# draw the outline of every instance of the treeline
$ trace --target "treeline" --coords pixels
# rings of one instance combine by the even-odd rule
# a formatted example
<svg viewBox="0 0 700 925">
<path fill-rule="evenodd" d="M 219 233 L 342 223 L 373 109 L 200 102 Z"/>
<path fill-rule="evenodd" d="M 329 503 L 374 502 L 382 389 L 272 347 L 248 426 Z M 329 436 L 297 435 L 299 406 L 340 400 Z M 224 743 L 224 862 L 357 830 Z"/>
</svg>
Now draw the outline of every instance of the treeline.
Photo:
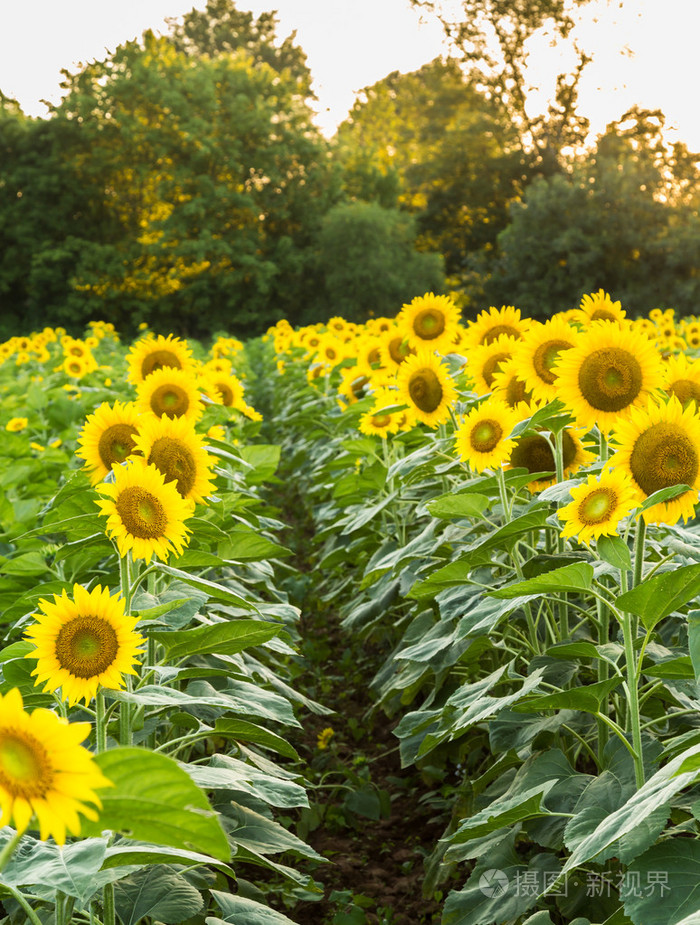
<svg viewBox="0 0 700 925">
<path fill-rule="evenodd" d="M 428 290 L 457 292 L 468 316 L 491 304 L 515 304 L 536 317 L 568 307 L 573 295 L 604 286 L 636 312 L 668 304 L 687 314 L 698 305 L 698 207 L 700 192 L 697 160 L 682 146 L 665 143 L 661 114 L 638 111 L 613 124 L 585 156 L 567 152 L 571 138 L 561 131 L 545 145 L 527 142 L 527 131 L 476 75 L 452 59 L 435 61 L 410 75 L 392 74 L 362 94 L 334 140 L 326 141 L 314 126 L 310 71 L 294 37 L 278 42 L 275 15 L 239 12 L 230 0 L 210 0 L 206 8 L 171 21 L 164 37 L 149 32 L 72 74 L 64 70 L 64 97 L 45 119 L 26 118 L 15 101 L 0 96 L 0 334 L 7 335 L 51 323 L 77 329 L 91 318 L 105 318 L 129 333 L 143 320 L 194 337 L 222 329 L 252 337 L 284 316 L 296 325 L 340 314 L 353 321 L 396 312 L 402 303 Z"/>
</svg>

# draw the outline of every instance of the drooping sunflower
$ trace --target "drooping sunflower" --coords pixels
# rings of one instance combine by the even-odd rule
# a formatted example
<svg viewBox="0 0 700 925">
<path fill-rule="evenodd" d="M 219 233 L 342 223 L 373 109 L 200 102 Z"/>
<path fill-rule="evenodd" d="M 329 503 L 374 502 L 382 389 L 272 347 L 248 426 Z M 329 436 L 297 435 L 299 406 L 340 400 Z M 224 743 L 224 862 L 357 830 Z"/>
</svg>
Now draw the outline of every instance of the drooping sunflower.
<svg viewBox="0 0 700 925">
<path fill-rule="evenodd" d="M 520 419 L 520 415 L 511 406 L 493 396 L 475 407 L 468 413 L 455 432 L 455 446 L 459 458 L 477 472 L 481 472 L 487 468 L 497 469 L 508 460 L 515 443 L 509 436 L 513 429 Z"/>
<path fill-rule="evenodd" d="M 116 541 L 119 552 L 123 558 L 130 550 L 133 558 L 149 561 L 154 554 L 164 561 L 173 549 L 180 555 L 189 541 L 187 535 L 190 531 L 184 521 L 192 515 L 194 503 L 180 495 L 174 482 L 167 482 L 156 466 L 147 464 L 141 457 L 132 457 L 123 465 L 114 469 L 114 482 L 100 484 L 96 490 L 106 498 L 97 501 L 101 514 L 107 517 L 106 533 Z"/>
<path fill-rule="evenodd" d="M 135 444 L 148 464 L 154 465 L 163 475 L 166 482 L 173 482 L 181 496 L 197 503 L 205 503 L 205 498 L 214 493 L 213 474 L 213 461 L 193 426 L 186 418 L 172 418 L 143 415 Z"/>
<path fill-rule="evenodd" d="M 427 348 L 443 354 L 449 352 L 454 341 L 460 318 L 459 308 L 449 297 L 436 295 L 431 292 L 415 298 L 409 303 L 403 306 L 397 318 L 397 328 L 413 349 Z"/>
<path fill-rule="evenodd" d="M 628 420 L 620 423 L 616 429 L 611 447 L 616 450 L 609 463 L 612 468 L 619 468 L 631 475 L 640 503 L 658 490 L 675 485 L 687 485 L 691 489 L 670 500 L 656 504 L 642 514 L 647 523 L 675 524 L 681 516 L 685 522 L 694 512 L 700 486 L 700 417 L 692 403 L 685 410 L 676 396 L 671 396 L 667 403 L 657 403 L 650 399 L 645 408 L 634 408 Z"/>
<path fill-rule="evenodd" d="M 571 410 L 579 424 L 587 429 L 596 426 L 605 434 L 629 415 L 631 409 L 645 402 L 649 393 L 661 386 L 663 381 L 662 360 L 657 350 L 643 333 L 629 328 L 623 329 L 616 323 L 608 321 L 595 322 L 583 333 L 575 346 L 560 353 L 553 367 L 557 380 L 557 397 Z"/>
<path fill-rule="evenodd" d="M 482 311 L 474 321 L 468 322 L 461 344 L 462 352 L 470 353 L 470 349 L 482 345 L 487 345 L 504 336 L 513 339 L 520 339 L 529 326 L 529 321 L 522 319 L 520 310 L 510 306 L 502 306 L 499 310 L 492 305 L 488 310 Z"/>
<path fill-rule="evenodd" d="M 601 288 L 596 293 L 586 294 L 582 298 L 578 309 L 573 312 L 574 319 L 586 329 L 591 322 L 600 321 L 608 321 L 618 324 L 626 322 L 626 313 L 621 307 L 621 301 L 612 302 L 611 297 Z"/>
<path fill-rule="evenodd" d="M 113 465 L 120 464 L 132 454 L 136 447 L 135 439 L 138 434 L 139 421 L 142 416 L 134 403 L 122 403 L 117 401 L 112 405 L 104 401 L 95 412 L 87 417 L 79 438 L 76 454 L 85 461 L 89 476 L 93 485 L 101 481 L 111 470 Z"/>
<path fill-rule="evenodd" d="M 87 704 L 94 698 L 99 687 L 116 690 L 124 688 L 124 674 L 136 674 L 134 666 L 138 661 L 138 651 L 145 639 L 134 630 L 138 619 L 124 614 L 125 601 L 118 595 L 111 596 L 108 589 L 98 585 L 89 592 L 79 584 L 74 584 L 72 601 L 64 590 L 60 597 L 54 594 L 53 602 L 43 599 L 38 602 L 42 614 L 35 614 L 37 621 L 25 634 L 36 647 L 27 657 L 37 660 L 37 667 L 31 672 L 36 678 L 36 684 L 44 684 L 44 691 L 57 691 L 60 687 L 63 699 L 72 706 L 82 699 Z"/>
<path fill-rule="evenodd" d="M 152 374 L 164 368 L 182 370 L 188 370 L 192 368 L 192 352 L 187 343 L 172 335 L 167 336 L 148 334 L 147 336 L 135 342 L 127 353 L 128 375 L 129 380 L 137 386 Z"/>
<path fill-rule="evenodd" d="M 90 723 L 70 723 L 49 710 L 40 708 L 30 714 L 24 710 L 21 693 L 14 687 L 5 695 L 0 694 L 0 824 L 5 825 L 13 824 L 20 833 L 27 829 L 33 817 L 37 819 L 41 840 L 51 837 L 60 845 L 65 844 L 67 832 L 77 836 L 80 832 L 79 813 L 94 821 L 99 817 L 93 807 L 102 807 L 95 790 L 112 785 L 101 773 L 91 753 L 80 744 L 90 733 Z"/>
<path fill-rule="evenodd" d="M 408 405 L 418 421 L 434 428 L 448 418 L 450 409 L 457 397 L 457 389 L 445 366 L 437 355 L 424 348 L 403 362 L 397 374 L 396 381 L 399 403 Z"/>
<path fill-rule="evenodd" d="M 534 478 L 528 485 L 529 490 L 534 493 L 554 484 L 556 480 L 556 464 L 553 449 L 555 438 L 550 432 L 537 432 L 523 435 L 516 439 L 516 444 L 510 455 L 509 461 L 505 468 L 525 468 L 533 475 L 540 474 L 539 478 Z M 562 445 L 563 475 L 567 477 L 594 460 L 595 455 L 584 448 L 581 438 L 584 432 L 579 429 L 567 428 L 562 432 Z"/>
<path fill-rule="evenodd" d="M 675 395 L 684 407 L 691 401 L 696 402 L 696 407 L 700 409 L 700 360 L 688 358 L 686 354 L 682 353 L 668 358 L 664 365 L 664 374 L 665 378 L 664 389 L 669 395 Z"/>
<path fill-rule="evenodd" d="M 599 475 L 590 475 L 586 482 L 571 489 L 570 494 L 573 501 L 558 510 L 558 517 L 565 524 L 561 531 L 563 537 L 577 536 L 580 542 L 587 543 L 604 535 L 608 536 L 617 535 L 617 528 L 620 521 L 631 513 L 638 504 L 638 498 L 630 478 L 625 471 L 606 469 Z"/>
<path fill-rule="evenodd" d="M 166 367 L 153 372 L 138 384 L 138 407 L 144 412 L 150 412 L 159 417 L 165 415 L 169 417 L 186 417 L 191 423 L 195 423 L 203 413 L 204 407 L 200 394 L 197 380 L 188 370 Z"/>
<path fill-rule="evenodd" d="M 502 400 L 511 408 L 515 408 L 522 403 L 529 404 L 533 399 L 533 395 L 521 374 L 521 370 L 514 357 L 500 363 L 498 369 L 493 373 L 492 395 Z"/>
<path fill-rule="evenodd" d="M 513 362 L 535 398 L 549 402 L 558 396 L 558 386 L 553 368 L 561 352 L 572 348 L 576 343 L 580 333 L 563 318 L 555 317 L 543 323 L 534 320 L 530 327 L 513 346 Z"/>
<path fill-rule="evenodd" d="M 472 347 L 468 352 L 467 374 L 471 379 L 478 395 L 485 395 L 493 390 L 495 373 L 502 368 L 504 363 L 512 358 L 514 346 L 516 342 L 514 338 L 506 334 L 502 334 L 494 340 L 476 347 Z"/>
</svg>

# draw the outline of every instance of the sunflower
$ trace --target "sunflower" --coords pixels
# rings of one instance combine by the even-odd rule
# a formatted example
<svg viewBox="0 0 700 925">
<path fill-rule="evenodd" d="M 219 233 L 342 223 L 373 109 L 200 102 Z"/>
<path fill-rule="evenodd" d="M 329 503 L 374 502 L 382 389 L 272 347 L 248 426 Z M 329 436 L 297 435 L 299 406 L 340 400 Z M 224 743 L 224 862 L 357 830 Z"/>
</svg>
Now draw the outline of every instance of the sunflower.
<svg viewBox="0 0 700 925">
<path fill-rule="evenodd" d="M 502 400 L 511 408 L 515 408 L 522 403 L 529 404 L 533 398 L 532 392 L 528 389 L 527 384 L 521 377 L 521 369 L 513 358 L 503 361 L 493 375 L 492 394 Z"/>
<path fill-rule="evenodd" d="M 80 379 L 91 371 L 91 365 L 87 357 L 83 356 L 67 356 L 61 367 L 67 376 L 76 379 Z"/>
<path fill-rule="evenodd" d="M 155 466 L 163 475 L 166 482 L 174 482 L 180 495 L 197 503 L 205 503 L 205 497 L 214 493 L 213 476 L 213 462 L 202 441 L 186 418 L 173 418 L 145 415 L 141 422 L 135 444 L 147 463 Z"/>
<path fill-rule="evenodd" d="M 152 373 L 137 386 L 138 394 L 138 404 L 141 411 L 154 413 L 158 418 L 164 415 L 170 417 L 185 417 L 192 423 L 196 422 L 203 412 L 204 406 L 201 400 L 197 381 L 188 370 L 165 367 Z"/>
<path fill-rule="evenodd" d="M 495 374 L 512 356 L 516 341 L 513 337 L 503 334 L 492 341 L 470 349 L 468 353 L 467 372 L 472 380 L 477 394 L 482 395 L 489 393 L 493 390 Z"/>
<path fill-rule="evenodd" d="M 573 316 L 576 321 L 586 327 L 593 321 L 610 321 L 618 324 L 626 322 L 626 313 L 621 307 L 620 301 L 613 302 L 609 295 L 602 288 L 595 293 L 583 295 L 578 310 L 574 311 Z"/>
<path fill-rule="evenodd" d="M 683 353 L 669 358 L 664 365 L 665 382 L 664 389 L 669 395 L 675 395 L 683 406 L 694 400 L 696 407 L 700 407 L 700 360 L 690 359 Z"/>
<path fill-rule="evenodd" d="M 361 433 L 370 436 L 386 436 L 397 432 L 402 424 L 402 412 L 390 409 L 401 406 L 396 389 L 381 387 L 375 391 L 374 404 L 371 410 L 362 414 L 358 423 L 358 428 Z"/>
<path fill-rule="evenodd" d="M 614 322 L 600 321 L 592 324 L 575 346 L 559 354 L 553 370 L 557 378 L 557 395 L 572 412 L 580 425 L 589 428 L 595 425 L 605 434 L 631 413 L 632 408 L 643 403 L 650 392 L 661 385 L 663 377 L 662 362 L 658 352 L 643 333 L 629 328 L 624 329 Z"/>
<path fill-rule="evenodd" d="M 135 559 L 150 561 L 153 553 L 165 561 L 173 548 L 180 555 L 188 541 L 187 535 L 190 531 L 183 522 L 193 513 L 193 503 L 180 495 L 174 482 L 167 482 L 159 470 L 138 457 L 133 457 L 123 465 L 114 469 L 114 483 L 101 483 L 97 488 L 98 493 L 105 496 L 105 500 L 97 500 L 101 514 L 107 517 L 106 533 L 115 540 L 122 558 L 130 551 Z"/>
<path fill-rule="evenodd" d="M 85 461 L 93 486 L 101 481 L 111 470 L 113 465 L 119 465 L 132 454 L 136 447 L 135 439 L 137 435 L 141 416 L 135 404 L 116 402 L 112 405 L 104 401 L 95 412 L 87 417 L 78 441 L 79 447 L 75 453 Z"/>
<path fill-rule="evenodd" d="M 165 336 L 149 334 L 133 344 L 126 358 L 129 370 L 128 375 L 129 380 L 137 386 L 153 373 L 165 368 L 181 370 L 187 370 L 192 368 L 191 351 L 187 343 L 172 335 Z"/>
<path fill-rule="evenodd" d="M 99 817 L 91 805 L 102 807 L 94 791 L 112 784 L 100 772 L 91 753 L 80 744 L 90 733 L 90 723 L 70 723 L 47 709 L 39 708 L 29 714 L 24 710 L 21 693 L 15 688 L 0 697 L 0 822 L 5 825 L 13 824 L 20 833 L 27 829 L 33 817 L 37 819 L 41 840 L 51 837 L 60 845 L 65 844 L 67 831 L 76 836 L 80 831 L 79 813 L 94 821 Z"/>
<path fill-rule="evenodd" d="M 487 345 L 504 336 L 514 339 L 520 339 L 529 326 L 529 321 L 522 320 L 520 310 L 510 306 L 502 306 L 499 310 L 492 306 L 486 311 L 482 311 L 474 321 L 468 322 L 461 345 L 464 350 L 481 345 Z"/>
<path fill-rule="evenodd" d="M 558 396 L 558 388 L 553 367 L 560 354 L 574 346 L 579 336 L 579 332 L 561 317 L 555 317 L 543 323 L 533 321 L 530 328 L 523 334 L 522 339 L 513 346 L 513 362 L 535 398 L 549 402 Z"/>
<path fill-rule="evenodd" d="M 620 521 L 631 513 L 638 504 L 637 494 L 630 478 L 625 471 L 606 469 L 599 476 L 590 475 L 585 483 L 572 488 L 570 492 L 573 501 L 557 511 L 559 519 L 565 523 L 561 532 L 564 537 L 578 536 L 579 542 L 588 543 L 592 539 L 597 539 L 602 535 L 617 535 L 617 527 Z"/>
<path fill-rule="evenodd" d="M 632 477 L 640 502 L 657 491 L 675 485 L 688 485 L 691 489 L 668 501 L 657 504 L 642 513 L 647 522 L 672 524 L 682 517 L 685 522 L 694 512 L 700 486 L 700 417 L 691 403 L 685 410 L 676 396 L 671 396 L 667 403 L 658 404 L 649 399 L 646 408 L 634 408 L 628 420 L 620 423 L 616 429 L 612 446 L 616 451 L 609 461 L 610 467 L 622 469 Z"/>
<path fill-rule="evenodd" d="M 553 450 L 554 436 L 549 432 L 542 431 L 534 434 L 526 434 L 517 438 L 506 468 L 526 468 L 531 474 L 544 473 L 541 477 L 532 480 L 527 486 L 531 492 L 539 491 L 555 482 L 556 464 Z M 581 440 L 582 430 L 567 428 L 562 431 L 562 447 L 563 473 L 566 478 L 575 472 L 582 466 L 594 461 L 595 455 L 584 448 Z"/>
<path fill-rule="evenodd" d="M 423 348 L 404 362 L 397 373 L 398 402 L 409 406 L 417 420 L 433 428 L 447 419 L 450 409 L 457 397 L 457 391 L 452 379 L 438 356 L 427 349 Z"/>
<path fill-rule="evenodd" d="M 409 356 L 415 354 L 415 350 L 409 344 L 402 333 L 401 334 L 395 326 L 389 330 L 378 335 L 379 360 L 382 366 L 389 370 L 396 371 Z"/>
<path fill-rule="evenodd" d="M 231 373 L 227 374 L 207 374 L 203 379 L 203 389 L 206 394 L 213 402 L 229 407 L 239 407 L 244 400 L 244 388 L 239 378 Z"/>
<path fill-rule="evenodd" d="M 315 360 L 325 363 L 333 367 L 339 363 L 345 358 L 346 354 L 344 343 L 337 338 L 334 333 L 326 333 L 322 337 L 315 354 Z"/>
<path fill-rule="evenodd" d="M 40 614 L 34 614 L 38 621 L 25 634 L 36 647 L 27 657 L 37 660 L 37 665 L 31 674 L 36 676 L 36 684 L 44 684 L 44 691 L 61 690 L 63 697 L 71 707 L 83 698 L 86 705 L 94 698 L 99 687 L 117 690 L 124 687 L 123 674 L 136 674 L 134 664 L 138 662 L 138 648 L 145 640 L 134 631 L 138 619 L 124 614 L 124 599 L 117 595 L 110 596 L 109 590 L 98 585 L 89 592 L 79 584 L 74 584 L 72 601 L 64 590 L 61 597 L 54 594 L 54 602 L 39 599 Z"/>
<path fill-rule="evenodd" d="M 460 314 L 457 305 L 447 296 L 434 295 L 432 292 L 416 298 L 403 306 L 397 318 L 397 328 L 413 349 L 425 348 L 442 353 L 448 352 L 454 342 Z"/>
<path fill-rule="evenodd" d="M 357 372 L 371 378 L 376 370 L 382 367 L 382 362 L 381 342 L 379 338 L 367 335 L 357 338 L 354 348 L 354 354 L 357 360 L 356 366 Z"/>
<path fill-rule="evenodd" d="M 477 472 L 481 472 L 487 468 L 497 468 L 507 461 L 516 442 L 508 437 L 520 419 L 520 415 L 505 402 L 493 396 L 472 409 L 455 431 L 455 446 L 459 458 Z"/>
</svg>

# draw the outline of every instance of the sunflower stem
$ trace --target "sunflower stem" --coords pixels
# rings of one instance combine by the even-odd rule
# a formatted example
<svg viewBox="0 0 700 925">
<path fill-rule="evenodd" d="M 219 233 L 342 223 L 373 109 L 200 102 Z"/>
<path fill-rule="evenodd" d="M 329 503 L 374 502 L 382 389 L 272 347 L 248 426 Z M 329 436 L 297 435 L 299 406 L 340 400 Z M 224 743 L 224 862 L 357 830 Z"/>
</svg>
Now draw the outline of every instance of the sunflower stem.
<svg viewBox="0 0 700 925">
<path fill-rule="evenodd" d="M 634 549 L 634 561 L 633 582 L 632 587 L 636 587 L 643 579 L 643 570 L 645 553 L 646 521 L 641 513 L 638 518 Z"/>
<path fill-rule="evenodd" d="M 642 787 L 645 781 L 645 776 L 643 762 L 637 669 L 637 662 L 634 647 L 634 636 L 632 615 L 624 612 L 622 623 L 627 678 L 628 714 L 628 725 L 631 729 L 635 757 L 634 758 L 636 784 L 638 789 Z"/>
<path fill-rule="evenodd" d="M 609 609 L 598 599 L 596 603 L 599 625 L 599 645 L 606 645 L 609 640 Z M 598 716 L 597 721 L 598 757 L 599 763 L 602 767 L 603 759 L 603 754 L 609 738 L 609 727 L 602 718 Z M 598 659 L 598 682 L 606 681 L 609 676 L 609 667 L 607 662 L 602 659 Z M 607 697 L 600 707 L 601 716 L 609 717 L 609 703 Z"/>
<path fill-rule="evenodd" d="M 15 888 L 3 883 L 3 889 L 10 893 L 15 900 L 21 907 L 24 911 L 29 921 L 34 925 L 42 925 L 42 922 L 23 894 Z"/>
<path fill-rule="evenodd" d="M 127 552 L 126 556 L 120 558 L 120 578 L 121 590 L 125 603 L 125 613 L 130 616 L 133 590 L 131 585 L 132 565 L 131 553 Z M 132 704 L 122 701 L 120 705 L 120 745 L 129 747 L 132 743 Z M 124 679 L 126 691 L 132 691 L 131 676 L 127 675 Z"/>
<path fill-rule="evenodd" d="M 98 688 L 95 700 L 95 748 L 97 754 L 106 751 L 107 731 L 104 696 L 102 690 Z"/>
<path fill-rule="evenodd" d="M 114 887 L 113 883 L 107 883 L 103 888 L 103 921 L 104 925 L 116 925 L 116 921 L 114 897 Z"/>
<path fill-rule="evenodd" d="M 601 430 L 599 438 L 599 456 L 601 461 L 605 463 L 608 459 L 608 445 L 607 438 Z"/>
<path fill-rule="evenodd" d="M 24 832 L 15 832 L 14 836 L 9 840 L 0 853 L 0 872 L 2 871 L 11 858 Z"/>
</svg>

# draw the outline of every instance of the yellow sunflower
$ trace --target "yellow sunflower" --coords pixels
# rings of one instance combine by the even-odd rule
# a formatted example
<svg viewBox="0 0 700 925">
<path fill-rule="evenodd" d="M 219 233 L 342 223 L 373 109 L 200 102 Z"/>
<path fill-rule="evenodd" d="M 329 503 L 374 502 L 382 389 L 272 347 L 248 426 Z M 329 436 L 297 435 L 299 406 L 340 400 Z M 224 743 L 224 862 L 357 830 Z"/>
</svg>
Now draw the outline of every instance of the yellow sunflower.
<svg viewBox="0 0 700 925">
<path fill-rule="evenodd" d="M 560 353 L 552 369 L 557 377 L 557 396 L 572 412 L 580 425 L 588 429 L 596 425 L 603 433 L 607 433 L 629 414 L 632 408 L 643 403 L 651 391 L 661 386 L 663 379 L 662 362 L 657 350 L 643 333 L 629 328 L 622 328 L 616 323 L 608 321 L 595 322 L 583 333 L 575 346 Z"/>
<path fill-rule="evenodd" d="M 572 502 L 558 510 L 558 516 L 563 522 L 562 536 L 567 537 L 577 536 L 580 542 L 587 543 L 604 535 L 608 536 L 617 535 L 617 527 L 620 521 L 631 513 L 638 504 L 638 498 L 630 478 L 625 471 L 606 469 L 599 475 L 590 475 L 586 482 L 571 489 Z"/>
<path fill-rule="evenodd" d="M 80 744 L 90 734 L 90 723 L 70 723 L 47 709 L 39 708 L 30 713 L 24 710 L 21 693 L 15 688 L 4 695 L 0 694 L 0 824 L 13 824 L 19 833 L 25 831 L 35 816 L 42 841 L 52 837 L 60 845 L 65 844 L 67 832 L 77 836 L 80 832 L 79 813 L 94 821 L 99 817 L 93 806 L 101 807 L 101 803 L 94 790 L 112 785 L 97 768 L 92 754 Z"/>
<path fill-rule="evenodd" d="M 553 368 L 561 352 L 572 348 L 576 343 L 580 333 L 563 318 L 555 317 L 543 323 L 534 321 L 529 328 L 513 346 L 513 362 L 535 398 L 546 402 L 558 397 L 558 388 Z"/>
<path fill-rule="evenodd" d="M 203 390 L 213 402 L 229 407 L 239 407 L 244 400 L 244 388 L 239 378 L 231 373 L 227 374 L 220 373 L 216 374 L 206 374 L 203 380 Z"/>
<path fill-rule="evenodd" d="M 522 403 L 529 404 L 533 399 L 533 393 L 528 389 L 528 385 L 521 376 L 521 368 L 513 358 L 503 361 L 493 375 L 492 394 L 502 400 L 511 408 L 515 408 Z"/>
<path fill-rule="evenodd" d="M 493 396 L 472 409 L 467 415 L 455 431 L 455 446 L 459 458 L 477 472 L 481 472 L 487 468 L 497 469 L 507 461 L 515 444 L 514 440 L 508 437 L 520 419 L 520 414 L 502 400 Z"/>
<path fill-rule="evenodd" d="M 696 407 L 700 408 L 700 360 L 689 358 L 682 353 L 668 358 L 664 365 L 664 375 L 665 379 L 664 390 L 670 395 L 675 395 L 684 407 L 691 401 L 696 402 Z"/>
<path fill-rule="evenodd" d="M 152 373 L 138 384 L 138 405 L 141 411 L 154 413 L 158 418 L 164 415 L 170 417 L 186 417 L 191 423 L 195 423 L 204 411 L 197 381 L 188 370 L 165 367 Z"/>
<path fill-rule="evenodd" d="M 541 477 L 533 479 L 528 485 L 529 490 L 534 493 L 554 484 L 556 480 L 556 464 L 553 449 L 555 438 L 551 432 L 542 431 L 532 434 L 526 434 L 517 438 L 506 468 L 524 468 L 532 474 L 543 473 Z M 594 460 L 596 455 L 585 449 L 581 441 L 583 433 L 580 429 L 566 428 L 562 434 L 563 475 L 567 477 Z"/>
<path fill-rule="evenodd" d="M 457 390 L 451 377 L 439 357 L 424 347 L 404 362 L 399 369 L 396 380 L 399 403 L 408 405 L 418 421 L 432 428 L 445 421 L 449 416 L 449 412 L 457 397 Z"/>
<path fill-rule="evenodd" d="M 573 312 L 574 320 L 586 327 L 592 322 L 599 321 L 610 321 L 618 324 L 626 322 L 626 313 L 621 307 L 621 301 L 612 302 L 611 297 L 601 289 L 594 293 L 588 294 L 583 296 L 578 309 Z"/>
<path fill-rule="evenodd" d="M 67 376 L 76 379 L 82 378 L 94 368 L 90 363 L 87 357 L 83 356 L 67 356 L 64 361 L 61 367 Z"/>
<path fill-rule="evenodd" d="M 322 337 L 315 354 L 315 359 L 328 365 L 334 367 L 344 359 L 346 355 L 344 343 L 339 340 L 333 333 L 326 333 Z"/>
<path fill-rule="evenodd" d="M 182 370 L 189 370 L 193 367 L 191 351 L 187 343 L 172 335 L 166 336 L 149 334 L 134 343 L 126 357 L 128 366 L 128 379 L 137 386 L 152 374 L 164 368 Z"/>
<path fill-rule="evenodd" d="M 513 337 L 503 334 L 494 340 L 479 346 L 470 348 L 468 352 L 468 361 L 466 370 L 474 385 L 474 388 L 478 395 L 484 395 L 491 392 L 494 386 L 494 376 L 512 356 L 516 341 Z"/>
<path fill-rule="evenodd" d="M 140 414 L 135 404 L 116 402 L 112 405 L 104 401 L 95 412 L 87 417 L 78 441 L 79 447 L 75 453 L 85 461 L 93 486 L 101 481 L 111 470 L 113 465 L 121 464 L 135 451 L 135 439 L 138 433 Z"/>
<path fill-rule="evenodd" d="M 529 321 L 522 319 L 520 310 L 510 306 L 502 306 L 499 310 L 492 306 L 486 311 L 482 311 L 474 321 L 468 322 L 460 345 L 463 352 L 480 345 L 487 345 L 504 336 L 513 339 L 520 339 L 529 326 Z"/>
<path fill-rule="evenodd" d="M 147 463 L 155 466 L 163 475 L 166 482 L 173 482 L 181 496 L 197 503 L 205 503 L 205 498 L 214 493 L 213 474 L 213 461 L 196 431 L 186 418 L 173 418 L 144 415 L 141 422 L 135 444 Z"/>
<path fill-rule="evenodd" d="M 106 533 L 116 541 L 119 552 L 123 558 L 130 550 L 133 558 L 149 561 L 154 554 L 164 561 L 173 549 L 180 555 L 189 541 L 187 535 L 191 531 L 185 525 L 184 521 L 192 515 L 193 503 L 180 495 L 174 482 L 166 482 L 161 472 L 138 457 L 133 457 L 123 465 L 114 469 L 114 482 L 100 484 L 96 490 L 106 499 L 97 501 L 101 514 L 107 517 Z"/>
<path fill-rule="evenodd" d="M 658 404 L 649 399 L 646 408 L 634 408 L 628 420 L 620 423 L 616 429 L 611 447 L 616 451 L 609 461 L 610 466 L 627 472 L 632 478 L 640 503 L 656 491 L 675 485 L 688 485 L 691 489 L 668 501 L 657 504 L 642 513 L 646 522 L 674 524 L 682 517 L 684 522 L 693 515 L 700 486 L 700 417 L 692 403 L 684 409 L 677 397 L 671 396 L 667 403 Z"/>
<path fill-rule="evenodd" d="M 378 335 L 379 360 L 381 365 L 386 369 L 396 371 L 408 356 L 415 354 L 415 351 L 409 344 L 402 333 L 401 334 L 395 326 L 388 330 Z"/>
<path fill-rule="evenodd" d="M 397 328 L 413 349 L 427 348 L 443 354 L 449 352 L 454 342 L 461 314 L 456 304 L 447 296 L 435 295 L 431 292 L 416 298 L 403 306 L 397 318 Z"/>
<path fill-rule="evenodd" d="M 31 674 L 36 676 L 36 684 L 44 684 L 44 691 L 57 691 L 60 687 L 63 699 L 71 706 L 83 699 L 86 705 L 94 698 L 99 687 L 116 690 L 124 688 L 124 674 L 136 674 L 134 664 L 138 663 L 138 650 L 145 640 L 134 630 L 138 619 L 124 614 L 124 599 L 117 595 L 110 596 L 109 590 L 98 585 L 89 592 L 79 584 L 74 584 L 72 601 L 64 590 L 60 597 L 54 594 L 54 602 L 39 599 L 40 614 L 34 614 L 38 622 L 29 628 L 25 634 L 36 647 L 27 657 L 37 660 L 37 665 Z"/>
</svg>

